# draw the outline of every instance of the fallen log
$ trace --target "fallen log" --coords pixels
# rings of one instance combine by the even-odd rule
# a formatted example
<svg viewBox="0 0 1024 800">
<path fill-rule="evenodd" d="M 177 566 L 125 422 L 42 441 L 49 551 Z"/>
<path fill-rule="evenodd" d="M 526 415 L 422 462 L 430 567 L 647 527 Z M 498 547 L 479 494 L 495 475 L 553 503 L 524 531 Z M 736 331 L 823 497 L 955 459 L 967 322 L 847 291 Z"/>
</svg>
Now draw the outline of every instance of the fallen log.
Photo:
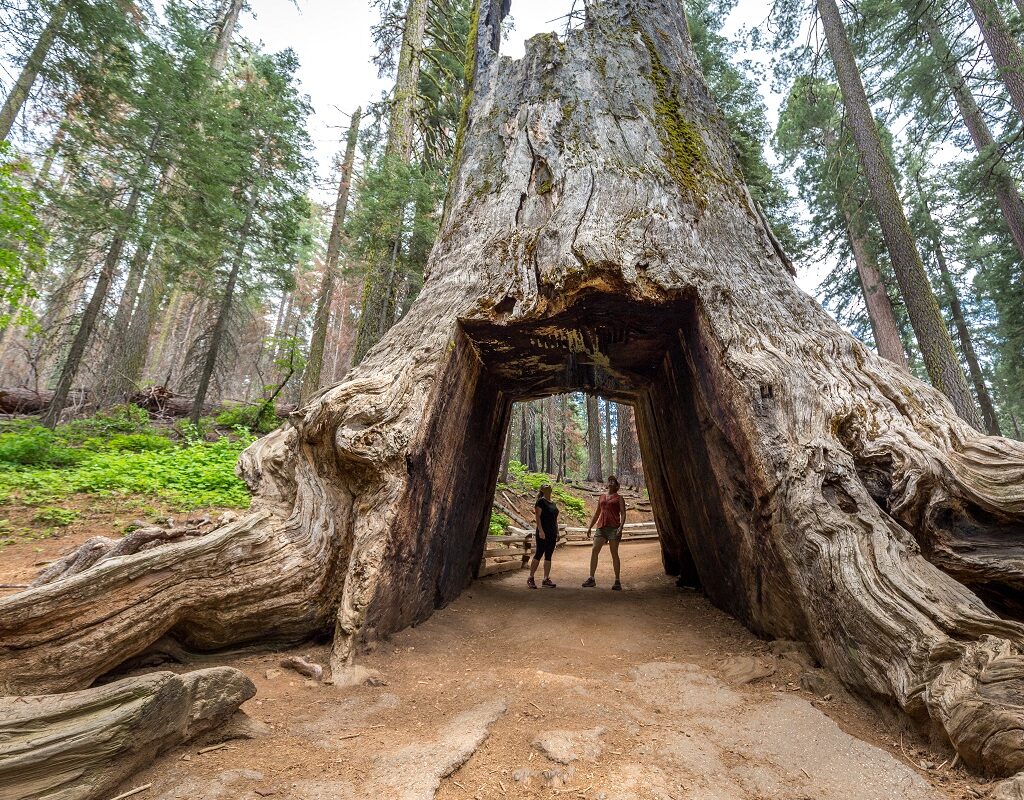
<svg viewBox="0 0 1024 800">
<path fill-rule="evenodd" d="M 140 768 L 149 764 L 161 752 L 199 736 L 226 722 L 257 690 L 245 675 L 234 668 L 218 667 L 181 674 L 159 672 L 123 679 L 94 689 L 39 697 L 0 697 L 0 800 L 29 800 L 33 798 L 59 798 L 63 800 L 107 800 L 110 791 Z"/>
<path fill-rule="evenodd" d="M 126 402 L 144 409 L 156 417 L 180 418 L 190 415 L 193 401 L 191 397 L 175 394 L 163 387 L 154 386 L 141 390 L 126 398 Z M 0 414 L 34 415 L 44 412 L 53 398 L 53 392 L 49 390 L 34 390 L 22 387 L 0 388 Z M 84 389 L 77 389 L 70 394 L 67 409 L 94 412 L 98 409 L 90 402 L 90 393 Z M 259 401 L 251 403 L 204 403 L 203 416 L 215 416 L 225 411 L 242 406 L 256 407 Z M 274 406 L 275 415 L 281 420 L 297 409 L 294 404 L 279 403 Z"/>
</svg>

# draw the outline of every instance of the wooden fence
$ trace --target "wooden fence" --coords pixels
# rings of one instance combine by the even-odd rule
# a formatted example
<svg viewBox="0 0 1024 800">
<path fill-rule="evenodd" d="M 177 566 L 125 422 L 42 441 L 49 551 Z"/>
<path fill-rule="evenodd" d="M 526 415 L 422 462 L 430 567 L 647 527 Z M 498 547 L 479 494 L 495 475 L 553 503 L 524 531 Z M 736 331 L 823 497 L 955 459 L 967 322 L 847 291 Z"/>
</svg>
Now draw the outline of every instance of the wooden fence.
<svg viewBox="0 0 1024 800">
<path fill-rule="evenodd" d="M 488 536 L 486 546 L 478 573 L 480 577 L 522 569 L 530 559 L 533 547 L 534 531 L 510 526 L 508 535 L 500 536 Z M 624 526 L 622 542 L 658 539 L 657 528 L 653 522 L 646 523 L 628 523 Z M 561 535 L 557 546 L 590 546 L 593 538 L 586 536 L 587 528 L 579 527 L 560 526 Z"/>
</svg>

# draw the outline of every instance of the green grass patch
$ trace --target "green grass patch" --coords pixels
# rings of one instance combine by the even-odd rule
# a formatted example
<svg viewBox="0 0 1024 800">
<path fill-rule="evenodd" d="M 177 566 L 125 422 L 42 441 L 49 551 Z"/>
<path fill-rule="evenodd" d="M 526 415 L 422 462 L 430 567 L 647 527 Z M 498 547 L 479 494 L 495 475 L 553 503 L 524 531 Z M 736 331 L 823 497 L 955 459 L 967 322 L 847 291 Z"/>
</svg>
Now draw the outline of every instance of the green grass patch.
<svg viewBox="0 0 1024 800">
<path fill-rule="evenodd" d="M 493 536 L 500 536 L 507 535 L 511 522 L 510 518 L 499 512 L 492 511 L 489 521 L 489 528 L 488 535 Z"/>
</svg>

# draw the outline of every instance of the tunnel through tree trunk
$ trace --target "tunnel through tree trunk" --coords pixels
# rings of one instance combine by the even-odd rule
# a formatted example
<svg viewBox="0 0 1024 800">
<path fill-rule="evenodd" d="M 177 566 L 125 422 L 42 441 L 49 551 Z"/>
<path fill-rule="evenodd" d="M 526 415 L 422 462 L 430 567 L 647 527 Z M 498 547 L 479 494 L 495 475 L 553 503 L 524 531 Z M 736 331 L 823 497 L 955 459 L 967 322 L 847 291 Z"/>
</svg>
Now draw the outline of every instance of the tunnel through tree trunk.
<svg viewBox="0 0 1024 800">
<path fill-rule="evenodd" d="M 807 640 L 820 660 L 853 689 L 884 698 L 944 731 L 968 765 L 1000 775 L 1024 768 L 1024 625 L 993 613 L 971 589 L 1001 602 L 1003 613 L 1014 616 L 1024 574 L 1024 444 L 973 432 L 942 395 L 852 340 L 796 284 L 742 181 L 723 120 L 708 94 L 691 53 L 684 14 L 678 0 L 610 0 L 590 5 L 585 26 L 564 43 L 552 35 L 533 38 L 522 60 L 498 59 L 499 26 L 508 2 L 483 0 L 475 16 L 473 77 L 447 210 L 421 293 L 409 312 L 341 383 L 318 394 L 283 427 L 246 450 L 239 467 L 255 494 L 253 515 L 201 539 L 99 562 L 83 573 L 0 600 L 0 692 L 57 691 L 83 686 L 166 634 L 199 648 L 334 632 L 333 668 L 344 671 L 364 640 L 423 620 L 467 586 L 479 561 L 511 403 L 578 389 L 632 405 L 666 567 L 762 634 Z"/>
</svg>

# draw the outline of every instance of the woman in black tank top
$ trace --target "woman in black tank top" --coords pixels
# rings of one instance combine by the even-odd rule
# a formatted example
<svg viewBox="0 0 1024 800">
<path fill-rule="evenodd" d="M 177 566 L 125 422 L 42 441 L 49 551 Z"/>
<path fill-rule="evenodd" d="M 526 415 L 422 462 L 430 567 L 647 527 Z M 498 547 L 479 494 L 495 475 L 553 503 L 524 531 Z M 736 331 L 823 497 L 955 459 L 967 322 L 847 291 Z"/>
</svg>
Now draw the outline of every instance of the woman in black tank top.
<svg viewBox="0 0 1024 800">
<path fill-rule="evenodd" d="M 556 584 L 550 580 L 551 558 L 557 542 L 558 534 L 558 528 L 557 519 L 559 510 L 556 504 L 551 500 L 552 490 L 551 485 L 545 485 L 540 488 L 540 493 L 535 505 L 535 521 L 536 525 L 535 540 L 535 553 L 532 561 L 528 583 L 529 588 L 536 589 L 535 574 L 542 558 L 544 559 L 544 577 L 542 585 L 548 588 L 555 588 Z"/>
</svg>

